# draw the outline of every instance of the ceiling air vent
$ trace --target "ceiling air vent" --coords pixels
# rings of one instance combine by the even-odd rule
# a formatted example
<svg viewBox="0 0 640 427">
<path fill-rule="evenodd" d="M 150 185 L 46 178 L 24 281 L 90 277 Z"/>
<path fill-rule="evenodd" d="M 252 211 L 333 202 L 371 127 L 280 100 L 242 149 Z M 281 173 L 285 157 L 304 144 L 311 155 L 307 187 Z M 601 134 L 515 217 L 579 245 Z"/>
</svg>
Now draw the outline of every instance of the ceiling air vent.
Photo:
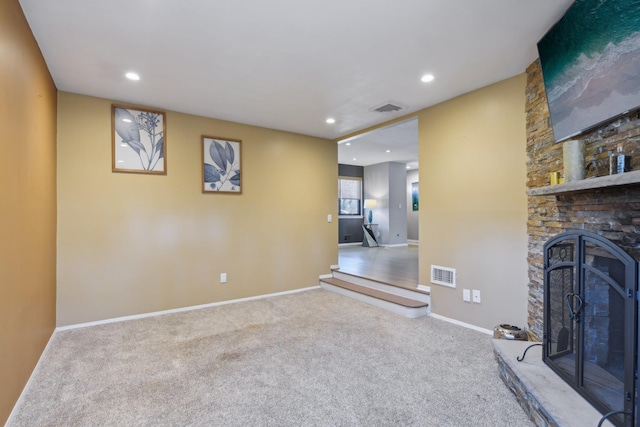
<svg viewBox="0 0 640 427">
<path fill-rule="evenodd" d="M 443 267 L 434 265 L 431 265 L 431 281 L 432 283 L 454 288 L 456 287 L 456 270 L 452 268 Z"/>
<path fill-rule="evenodd" d="M 383 113 L 389 113 L 399 111 L 405 108 L 403 107 L 389 103 L 383 105 L 376 108 L 373 108 L 372 111 Z"/>
</svg>

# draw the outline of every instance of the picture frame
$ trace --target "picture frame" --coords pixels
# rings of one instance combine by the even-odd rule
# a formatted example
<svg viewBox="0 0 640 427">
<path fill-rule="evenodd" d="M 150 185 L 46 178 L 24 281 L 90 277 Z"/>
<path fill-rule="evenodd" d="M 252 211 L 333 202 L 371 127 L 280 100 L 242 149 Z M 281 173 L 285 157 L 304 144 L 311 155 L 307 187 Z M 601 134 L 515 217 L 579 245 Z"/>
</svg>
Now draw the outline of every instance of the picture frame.
<svg viewBox="0 0 640 427">
<path fill-rule="evenodd" d="M 140 173 L 166 175 L 167 171 L 166 162 L 166 118 L 164 112 L 141 108 L 112 104 L 112 172 Z"/>
<path fill-rule="evenodd" d="M 413 182 L 411 185 L 411 195 L 412 207 L 412 211 L 418 211 L 419 209 L 419 182 Z"/>
<path fill-rule="evenodd" d="M 221 193 L 242 194 L 242 151 L 241 149 L 242 141 L 237 139 L 223 138 L 207 136 L 202 136 L 202 178 L 201 187 L 203 193 Z"/>
</svg>

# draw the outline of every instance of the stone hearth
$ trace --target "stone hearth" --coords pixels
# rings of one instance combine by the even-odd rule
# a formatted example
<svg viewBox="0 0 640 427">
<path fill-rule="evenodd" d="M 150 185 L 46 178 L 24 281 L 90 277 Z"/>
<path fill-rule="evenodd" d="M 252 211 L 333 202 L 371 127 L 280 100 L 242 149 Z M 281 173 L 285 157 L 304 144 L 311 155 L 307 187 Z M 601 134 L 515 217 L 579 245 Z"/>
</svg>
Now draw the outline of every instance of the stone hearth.
<svg viewBox="0 0 640 427">
<path fill-rule="evenodd" d="M 523 409 L 538 427 L 597 427 L 602 415 L 545 364 L 542 360 L 542 346 L 531 347 L 522 363 L 516 360 L 532 342 L 493 339 L 494 354 L 498 363 L 500 377 L 513 393 Z M 606 421 L 601 425 L 609 427 L 614 425 Z"/>
</svg>

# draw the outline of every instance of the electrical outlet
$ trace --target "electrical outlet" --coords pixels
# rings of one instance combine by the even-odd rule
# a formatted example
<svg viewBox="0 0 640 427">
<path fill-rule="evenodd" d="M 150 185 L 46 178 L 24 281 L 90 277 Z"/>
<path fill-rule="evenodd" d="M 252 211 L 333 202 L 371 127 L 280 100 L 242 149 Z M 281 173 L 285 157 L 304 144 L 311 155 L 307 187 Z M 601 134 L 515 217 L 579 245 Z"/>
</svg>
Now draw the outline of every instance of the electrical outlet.
<svg viewBox="0 0 640 427">
<path fill-rule="evenodd" d="M 221 273 L 220 276 L 220 283 L 226 283 L 227 281 L 227 274 L 225 273 Z"/>
<path fill-rule="evenodd" d="M 469 289 L 463 289 L 463 301 L 468 302 L 472 301 L 471 300 L 471 293 Z"/>
<path fill-rule="evenodd" d="M 472 292 L 473 298 L 473 302 L 479 304 L 481 303 L 481 295 L 480 290 L 473 290 Z"/>
</svg>

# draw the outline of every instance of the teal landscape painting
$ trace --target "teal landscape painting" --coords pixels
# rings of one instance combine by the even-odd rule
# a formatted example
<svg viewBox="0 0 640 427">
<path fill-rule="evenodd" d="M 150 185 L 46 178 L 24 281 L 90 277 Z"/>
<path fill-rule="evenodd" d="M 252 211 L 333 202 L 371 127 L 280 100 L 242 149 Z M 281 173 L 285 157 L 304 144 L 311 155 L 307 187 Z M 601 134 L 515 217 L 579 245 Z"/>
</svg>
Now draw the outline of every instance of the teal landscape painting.
<svg viewBox="0 0 640 427">
<path fill-rule="evenodd" d="M 577 0 L 564 16 L 545 36 L 538 44 L 543 74 L 555 139 L 561 141 L 621 114 L 640 107 L 640 0 Z"/>
</svg>

